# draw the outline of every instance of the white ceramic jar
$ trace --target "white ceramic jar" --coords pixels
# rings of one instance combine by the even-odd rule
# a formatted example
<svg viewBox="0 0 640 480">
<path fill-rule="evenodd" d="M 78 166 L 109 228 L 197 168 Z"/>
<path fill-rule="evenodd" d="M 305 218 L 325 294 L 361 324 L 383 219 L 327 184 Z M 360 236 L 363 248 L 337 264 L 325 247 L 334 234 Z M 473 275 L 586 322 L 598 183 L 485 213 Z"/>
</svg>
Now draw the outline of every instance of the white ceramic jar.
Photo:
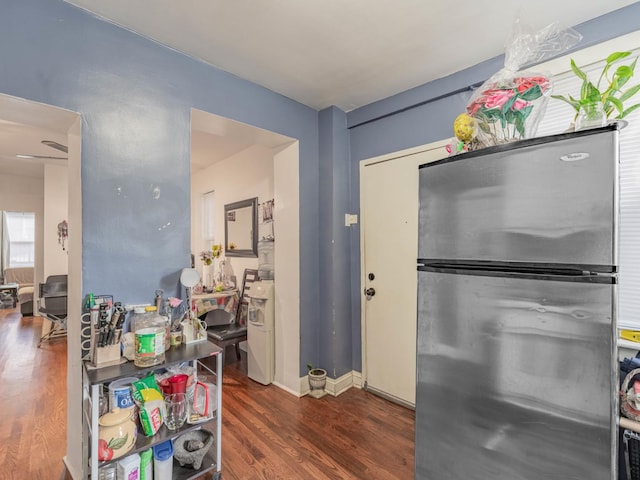
<svg viewBox="0 0 640 480">
<path fill-rule="evenodd" d="M 99 418 L 99 423 L 98 457 L 100 461 L 106 461 L 119 458 L 126 454 L 134 447 L 137 434 L 137 427 L 131 416 L 130 409 L 113 408 L 115 409 Z"/>
</svg>

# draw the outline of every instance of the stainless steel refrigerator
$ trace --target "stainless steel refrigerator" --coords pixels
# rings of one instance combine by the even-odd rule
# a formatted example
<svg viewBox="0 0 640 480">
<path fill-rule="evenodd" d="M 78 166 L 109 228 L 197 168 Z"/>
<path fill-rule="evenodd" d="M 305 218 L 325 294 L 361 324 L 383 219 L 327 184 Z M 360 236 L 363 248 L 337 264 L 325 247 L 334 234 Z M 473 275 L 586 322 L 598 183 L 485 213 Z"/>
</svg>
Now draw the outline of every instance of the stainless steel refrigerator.
<svg viewBox="0 0 640 480">
<path fill-rule="evenodd" d="M 615 353 L 616 321 L 618 130 L 614 125 L 597 129 L 533 139 L 462 154 L 419 167 L 420 183 L 415 479 L 435 480 L 615 480 L 617 472 L 616 422 L 618 373 Z"/>
</svg>

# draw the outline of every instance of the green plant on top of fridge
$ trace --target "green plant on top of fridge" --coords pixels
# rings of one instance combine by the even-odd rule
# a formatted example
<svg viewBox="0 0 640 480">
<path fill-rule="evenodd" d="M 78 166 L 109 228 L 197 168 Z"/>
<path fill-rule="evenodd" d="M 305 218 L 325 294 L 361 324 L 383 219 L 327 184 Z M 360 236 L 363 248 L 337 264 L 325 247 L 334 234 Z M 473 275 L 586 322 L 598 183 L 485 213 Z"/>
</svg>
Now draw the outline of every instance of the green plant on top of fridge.
<svg viewBox="0 0 640 480">
<path fill-rule="evenodd" d="M 640 107 L 640 103 L 625 107 L 625 102 L 635 95 L 640 91 L 640 83 L 628 88 L 627 84 L 634 74 L 637 56 L 630 65 L 619 65 L 612 71 L 614 64 L 631 55 L 629 51 L 615 52 L 609 55 L 596 83 L 591 82 L 586 73 L 576 65 L 575 61 L 571 58 L 571 71 L 582 80 L 580 94 L 578 98 L 568 95 L 552 95 L 551 97 L 568 103 L 575 111 L 574 121 L 582 109 L 589 109 L 601 102 L 607 119 L 622 119 Z"/>
</svg>

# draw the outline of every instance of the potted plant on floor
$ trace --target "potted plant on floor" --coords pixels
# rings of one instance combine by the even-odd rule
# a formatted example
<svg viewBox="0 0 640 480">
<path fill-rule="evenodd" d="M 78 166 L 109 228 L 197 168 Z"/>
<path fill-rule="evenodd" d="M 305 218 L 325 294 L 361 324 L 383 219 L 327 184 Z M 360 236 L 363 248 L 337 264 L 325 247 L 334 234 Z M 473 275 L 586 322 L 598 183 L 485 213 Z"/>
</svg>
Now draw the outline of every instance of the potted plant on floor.
<svg viewBox="0 0 640 480">
<path fill-rule="evenodd" d="M 310 395 L 316 398 L 320 398 L 326 393 L 325 388 L 327 375 L 327 371 L 321 368 L 317 368 L 312 365 L 314 364 L 308 363 L 307 365 L 308 371 L 308 378 L 310 389 Z"/>
</svg>

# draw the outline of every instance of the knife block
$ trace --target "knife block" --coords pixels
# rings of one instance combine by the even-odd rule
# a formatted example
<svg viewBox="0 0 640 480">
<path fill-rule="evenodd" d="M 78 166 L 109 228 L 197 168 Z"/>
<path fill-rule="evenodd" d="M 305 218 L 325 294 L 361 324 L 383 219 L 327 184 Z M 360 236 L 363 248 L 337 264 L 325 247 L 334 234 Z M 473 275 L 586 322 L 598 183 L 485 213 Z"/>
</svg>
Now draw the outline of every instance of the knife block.
<svg viewBox="0 0 640 480">
<path fill-rule="evenodd" d="M 97 368 L 110 365 L 114 365 L 120 363 L 121 357 L 121 347 L 120 342 L 112 345 L 108 345 L 103 347 L 96 347 L 93 357 L 93 365 Z"/>
</svg>

